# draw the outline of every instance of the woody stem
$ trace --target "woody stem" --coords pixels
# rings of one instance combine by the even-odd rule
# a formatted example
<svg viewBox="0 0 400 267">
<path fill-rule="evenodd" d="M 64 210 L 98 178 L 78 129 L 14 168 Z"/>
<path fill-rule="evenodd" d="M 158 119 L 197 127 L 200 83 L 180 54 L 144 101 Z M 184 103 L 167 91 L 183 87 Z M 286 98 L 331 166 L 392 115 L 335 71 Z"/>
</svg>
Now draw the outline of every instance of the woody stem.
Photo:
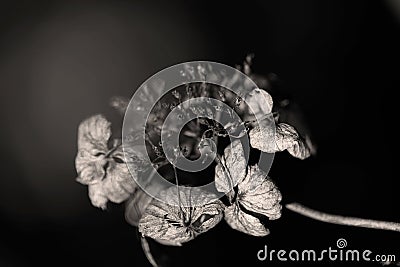
<svg viewBox="0 0 400 267">
<path fill-rule="evenodd" d="M 298 203 L 289 203 L 291 204 L 286 204 L 286 208 L 301 215 L 320 221 L 335 224 L 350 226 L 369 228 L 373 229 L 388 230 L 400 232 L 400 223 L 394 222 L 381 221 L 368 219 L 335 215 L 330 214 L 314 210 L 310 208 L 304 206 Z"/>
</svg>

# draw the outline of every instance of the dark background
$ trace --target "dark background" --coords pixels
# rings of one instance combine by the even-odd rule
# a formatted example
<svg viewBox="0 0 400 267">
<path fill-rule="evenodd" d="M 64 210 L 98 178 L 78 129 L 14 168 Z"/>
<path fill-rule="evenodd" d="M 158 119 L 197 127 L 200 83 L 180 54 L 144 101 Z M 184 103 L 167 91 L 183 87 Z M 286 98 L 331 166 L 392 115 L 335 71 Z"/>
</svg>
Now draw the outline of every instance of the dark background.
<svg viewBox="0 0 400 267">
<path fill-rule="evenodd" d="M 131 96 L 136 88 L 152 74 L 170 65 L 191 60 L 211 60 L 234 66 L 242 61 L 247 53 L 255 53 L 254 71 L 263 74 L 274 72 L 280 77 L 282 90 L 293 97 L 303 110 L 318 147 L 318 156 L 302 161 L 289 157 L 287 153 L 277 155 L 270 173 L 282 191 L 285 203 L 296 201 L 326 212 L 390 221 L 400 221 L 396 149 L 398 145 L 397 114 L 399 82 L 400 43 L 399 38 L 400 12 L 397 0 L 379 1 L 270 1 L 216 2 L 211 1 L 181 2 L 117 2 L 3 1 L 0 8 L 0 55 L 1 123 L 0 137 L 1 149 L 0 210 L 0 266 L 67 266 L 79 264 L 102 266 L 149 266 L 141 250 L 136 231 L 125 222 L 122 206 L 112 205 L 104 212 L 92 207 L 87 196 L 87 188 L 75 182 L 76 133 L 79 122 L 87 116 L 101 112 L 114 119 L 118 118 L 108 106 L 108 99 L 115 95 Z M 233 265 L 247 261 L 246 266 L 265 266 L 272 263 L 256 261 L 256 253 L 267 244 L 269 249 L 325 249 L 335 246 L 337 238 L 345 238 L 350 249 L 368 249 L 376 253 L 399 255 L 400 233 L 363 229 L 320 223 L 285 210 L 282 219 L 270 223 L 271 234 L 264 238 L 251 237 L 232 230 L 224 223 L 180 248 L 153 247 L 157 255 L 168 254 L 174 266 L 202 266 Z"/>
</svg>

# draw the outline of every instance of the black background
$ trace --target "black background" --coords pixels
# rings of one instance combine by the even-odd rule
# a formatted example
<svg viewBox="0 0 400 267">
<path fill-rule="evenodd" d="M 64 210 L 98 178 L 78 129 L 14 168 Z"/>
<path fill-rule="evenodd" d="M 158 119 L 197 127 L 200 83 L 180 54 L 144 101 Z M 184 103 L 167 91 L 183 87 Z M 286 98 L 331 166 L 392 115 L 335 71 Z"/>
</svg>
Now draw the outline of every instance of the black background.
<svg viewBox="0 0 400 267">
<path fill-rule="evenodd" d="M 91 206 L 85 187 L 75 182 L 76 173 L 74 166 L 77 126 L 82 119 L 100 111 L 114 120 L 118 118 L 106 104 L 112 95 L 131 96 L 136 88 L 151 75 L 165 67 L 188 60 L 211 60 L 231 65 L 240 64 L 247 53 L 255 53 L 254 71 L 263 74 L 273 72 L 279 75 L 282 87 L 302 107 L 318 147 L 318 156 L 304 161 L 296 160 L 283 153 L 277 155 L 270 173 L 282 191 L 285 203 L 297 201 L 313 208 L 337 214 L 400 222 L 396 148 L 398 144 L 397 117 L 400 51 L 399 31 L 400 17 L 395 1 L 289 1 L 230 2 L 197 1 L 189 4 L 185 2 L 75 2 L 3 1 L 0 10 L 0 70 L 1 108 L 0 252 L 0 266 L 67 266 L 79 264 L 102 266 L 149 266 L 141 250 L 136 231 L 124 221 L 123 206 L 111 205 L 105 213 Z M 270 223 L 271 234 L 264 238 L 254 238 L 232 230 L 224 223 L 180 248 L 165 249 L 175 266 L 213 266 L 239 264 L 266 266 L 271 262 L 257 262 L 256 253 L 266 245 L 271 249 L 325 249 L 336 246 L 337 238 L 345 238 L 350 249 L 368 249 L 376 253 L 399 255 L 400 233 L 363 229 L 320 223 L 285 210 L 282 219 Z M 156 255 L 162 255 L 164 248 L 155 246 Z"/>
</svg>

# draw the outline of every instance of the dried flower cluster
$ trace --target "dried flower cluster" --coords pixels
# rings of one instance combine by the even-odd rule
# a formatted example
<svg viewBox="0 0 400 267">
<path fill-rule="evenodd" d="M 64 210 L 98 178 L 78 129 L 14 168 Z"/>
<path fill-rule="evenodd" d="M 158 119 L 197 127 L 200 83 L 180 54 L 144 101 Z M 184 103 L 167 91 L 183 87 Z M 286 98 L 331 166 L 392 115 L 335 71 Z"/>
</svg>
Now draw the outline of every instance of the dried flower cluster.
<svg viewBox="0 0 400 267">
<path fill-rule="evenodd" d="M 143 236 L 149 237 L 163 244 L 170 245 L 180 245 L 211 229 L 223 219 L 234 229 L 253 236 L 268 236 L 269 231 L 265 224 L 269 220 L 279 219 L 281 215 L 281 194 L 276 185 L 257 164 L 249 165 L 240 138 L 249 138 L 251 149 L 271 153 L 287 150 L 292 156 L 302 159 L 309 157 L 312 149 L 294 127 L 279 121 L 279 116 L 273 112 L 273 99 L 267 91 L 258 88 L 244 96 L 240 97 L 225 89 L 200 83 L 175 90 L 165 98 L 163 103 L 157 103 L 149 117 L 146 128 L 146 139 L 149 155 L 156 169 L 161 169 L 169 164 L 162 149 L 160 135 L 163 123 L 169 112 L 186 99 L 194 99 L 199 96 L 218 99 L 231 107 L 244 121 L 245 133 L 237 133 L 238 125 L 232 125 L 231 129 L 223 129 L 215 122 L 202 118 L 207 113 L 213 114 L 214 110 L 203 110 L 199 108 L 192 108 L 199 118 L 189 123 L 183 130 L 182 151 L 189 160 L 198 158 L 204 145 L 204 137 L 211 138 L 219 144 L 218 140 L 229 137 L 229 143 L 217 157 L 210 173 L 214 173 L 215 186 L 217 191 L 225 193 L 225 199 L 213 201 L 202 206 L 192 206 L 191 203 L 212 193 L 194 187 L 190 189 L 189 194 L 180 191 L 174 186 L 158 192 L 166 198 L 170 198 L 173 206 L 147 196 L 135 183 L 135 173 L 129 172 L 123 153 L 120 139 L 113 140 L 110 145 L 111 124 L 103 115 L 95 115 L 83 121 L 78 128 L 78 152 L 76 157 L 77 181 L 88 186 L 89 198 L 94 206 L 105 209 L 108 201 L 119 203 L 127 201 L 126 212 L 127 221 L 138 227 Z M 113 98 L 111 105 L 123 115 L 129 101 L 123 98 Z M 173 165 L 165 175 L 165 179 L 181 183 Z M 245 63 L 245 71 L 249 72 L 248 67 Z M 260 125 L 253 123 L 257 120 Z M 140 171 L 139 165 L 136 171 Z M 190 182 L 185 186 L 191 186 Z"/>
</svg>

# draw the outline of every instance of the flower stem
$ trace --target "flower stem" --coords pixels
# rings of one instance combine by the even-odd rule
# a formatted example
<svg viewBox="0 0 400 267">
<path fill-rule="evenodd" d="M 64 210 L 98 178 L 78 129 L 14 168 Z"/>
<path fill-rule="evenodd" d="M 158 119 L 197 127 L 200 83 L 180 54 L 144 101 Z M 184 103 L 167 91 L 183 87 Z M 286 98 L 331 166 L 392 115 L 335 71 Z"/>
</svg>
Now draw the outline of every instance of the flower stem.
<svg viewBox="0 0 400 267">
<path fill-rule="evenodd" d="M 150 263 L 153 267 L 157 267 L 159 266 L 156 262 L 151 252 L 150 247 L 147 241 L 144 236 L 141 236 L 141 242 L 142 248 L 146 257 Z"/>
<path fill-rule="evenodd" d="M 292 211 L 307 217 L 320 221 L 335 224 L 343 225 L 360 227 L 376 229 L 396 231 L 400 232 L 400 223 L 375 220 L 343 216 L 330 214 L 314 210 L 304 206 L 298 203 L 289 203 L 291 204 L 286 204 L 286 208 Z"/>
</svg>

